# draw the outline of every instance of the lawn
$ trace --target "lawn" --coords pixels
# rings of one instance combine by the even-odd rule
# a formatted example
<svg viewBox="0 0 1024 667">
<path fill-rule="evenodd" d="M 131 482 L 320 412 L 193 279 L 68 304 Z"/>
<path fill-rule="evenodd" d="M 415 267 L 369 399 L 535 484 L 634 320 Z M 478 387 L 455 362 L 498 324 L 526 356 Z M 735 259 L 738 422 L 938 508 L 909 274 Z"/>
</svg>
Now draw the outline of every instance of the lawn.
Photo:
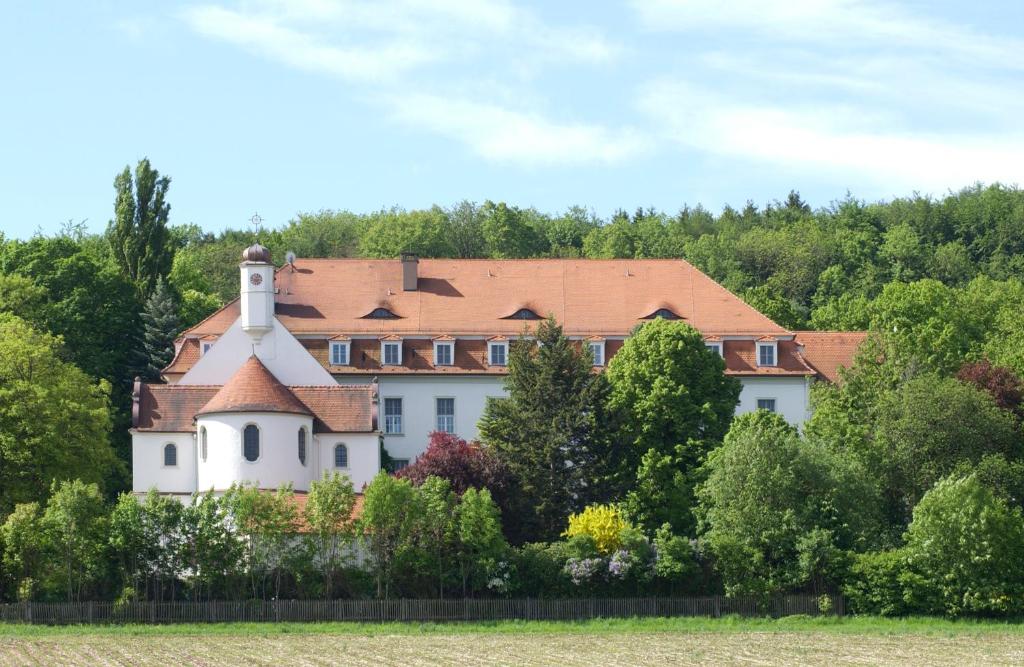
<svg viewBox="0 0 1024 667">
<path fill-rule="evenodd" d="M 458 664 L 485 665 L 680 665 L 753 663 L 794 665 L 893 664 L 961 665 L 988 664 L 1024 665 L 1024 625 L 993 622 L 947 621 L 931 619 L 888 620 L 859 618 L 815 619 L 792 617 L 783 619 L 660 619 L 592 621 L 576 623 L 519 622 L 448 624 L 247 624 L 159 626 L 59 627 L 0 625 L 0 665 L 279 665 L 435 665 Z"/>
</svg>

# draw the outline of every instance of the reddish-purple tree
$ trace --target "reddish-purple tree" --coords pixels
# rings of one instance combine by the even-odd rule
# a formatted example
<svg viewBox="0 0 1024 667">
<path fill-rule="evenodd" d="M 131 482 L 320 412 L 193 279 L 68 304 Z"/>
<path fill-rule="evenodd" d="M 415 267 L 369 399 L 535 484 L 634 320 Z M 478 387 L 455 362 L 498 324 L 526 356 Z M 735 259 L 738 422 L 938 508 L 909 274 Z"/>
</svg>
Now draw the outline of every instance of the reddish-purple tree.
<svg viewBox="0 0 1024 667">
<path fill-rule="evenodd" d="M 999 408 L 1013 412 L 1019 418 L 1024 418 L 1024 382 L 1009 368 L 992 365 L 987 359 L 982 361 L 969 363 L 963 365 L 957 375 L 957 379 L 964 383 L 972 385 L 990 394 Z"/>
<path fill-rule="evenodd" d="M 407 479 L 415 485 L 420 485 L 430 476 L 436 476 L 449 481 L 454 492 L 460 495 L 470 488 L 487 488 L 500 509 L 507 525 L 514 510 L 511 505 L 513 501 L 513 480 L 507 468 L 490 449 L 475 441 L 470 442 L 453 434 L 435 431 L 430 434 L 427 450 L 411 464 L 398 472 L 396 476 Z"/>
</svg>

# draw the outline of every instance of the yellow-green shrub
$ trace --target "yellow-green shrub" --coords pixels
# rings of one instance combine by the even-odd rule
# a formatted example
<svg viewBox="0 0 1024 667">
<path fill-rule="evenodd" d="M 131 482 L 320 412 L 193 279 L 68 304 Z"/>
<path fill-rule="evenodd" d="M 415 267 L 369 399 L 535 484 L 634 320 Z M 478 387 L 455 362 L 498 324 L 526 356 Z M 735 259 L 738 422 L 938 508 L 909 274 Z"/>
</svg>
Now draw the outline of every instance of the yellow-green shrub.
<svg viewBox="0 0 1024 667">
<path fill-rule="evenodd" d="M 571 515 L 569 519 L 569 525 L 563 536 L 570 538 L 579 535 L 586 535 L 592 538 L 599 552 L 603 554 L 609 554 L 620 548 L 622 544 L 620 535 L 623 529 L 631 527 L 622 511 L 615 506 L 598 504 L 586 507 L 583 512 Z"/>
</svg>

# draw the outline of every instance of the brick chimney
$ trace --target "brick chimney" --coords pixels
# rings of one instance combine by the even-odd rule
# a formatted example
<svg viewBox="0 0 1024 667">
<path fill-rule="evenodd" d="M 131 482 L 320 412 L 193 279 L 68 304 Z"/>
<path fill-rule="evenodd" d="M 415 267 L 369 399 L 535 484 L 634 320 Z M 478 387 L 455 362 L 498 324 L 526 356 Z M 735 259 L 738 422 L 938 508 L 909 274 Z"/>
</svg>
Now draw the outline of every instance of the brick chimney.
<svg viewBox="0 0 1024 667">
<path fill-rule="evenodd" d="M 401 257 L 403 281 L 403 291 L 416 291 L 418 288 L 418 256 L 411 253 L 402 253 Z"/>
</svg>

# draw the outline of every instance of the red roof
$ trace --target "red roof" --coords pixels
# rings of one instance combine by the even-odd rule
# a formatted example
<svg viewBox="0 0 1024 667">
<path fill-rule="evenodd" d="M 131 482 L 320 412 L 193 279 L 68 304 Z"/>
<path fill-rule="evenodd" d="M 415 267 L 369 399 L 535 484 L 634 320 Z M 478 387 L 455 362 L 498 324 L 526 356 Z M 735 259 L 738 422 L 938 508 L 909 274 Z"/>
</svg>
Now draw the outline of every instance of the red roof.
<svg viewBox="0 0 1024 667">
<path fill-rule="evenodd" d="M 644 318 L 660 308 L 667 308 L 704 333 L 736 335 L 787 335 L 791 334 L 684 260 L 621 260 L 555 259 L 511 260 L 421 259 L 418 264 L 418 290 L 402 290 L 402 262 L 390 259 L 301 259 L 276 271 L 276 316 L 293 334 L 464 335 L 519 335 L 525 321 L 506 317 L 527 306 L 543 318 L 552 313 L 568 335 L 626 335 Z M 222 334 L 239 316 L 238 302 L 232 302 L 185 334 Z M 398 318 L 378 319 L 365 317 L 376 308 L 388 308 Z"/>
<path fill-rule="evenodd" d="M 808 365 L 824 378 L 832 382 L 839 382 L 839 369 L 851 367 L 859 347 L 867 337 L 867 332 L 805 331 L 798 331 L 795 343 L 801 346 L 801 354 Z"/>
<path fill-rule="evenodd" d="M 311 414 L 310 410 L 286 387 L 272 374 L 256 356 L 252 355 L 248 359 L 197 414 L 240 412 L 269 412 L 299 414 Z"/>
</svg>

